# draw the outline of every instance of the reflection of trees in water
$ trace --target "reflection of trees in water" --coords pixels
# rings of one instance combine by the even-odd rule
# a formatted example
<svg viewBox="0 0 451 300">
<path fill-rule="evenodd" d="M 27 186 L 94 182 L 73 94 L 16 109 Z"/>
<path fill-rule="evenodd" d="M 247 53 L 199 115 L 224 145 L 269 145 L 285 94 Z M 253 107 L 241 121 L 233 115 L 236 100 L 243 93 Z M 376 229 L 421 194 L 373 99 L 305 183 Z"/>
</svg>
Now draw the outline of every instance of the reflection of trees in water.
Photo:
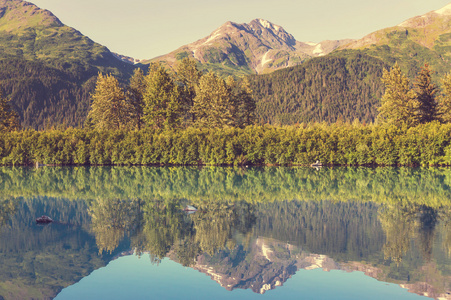
<svg viewBox="0 0 451 300">
<path fill-rule="evenodd" d="M 425 261 L 431 260 L 436 228 L 439 220 L 450 219 L 449 215 L 437 209 L 400 200 L 395 204 L 386 204 L 378 210 L 372 204 L 317 202 L 278 202 L 254 205 L 244 202 L 229 203 L 224 201 L 211 201 L 198 205 L 198 212 L 189 216 L 181 210 L 185 200 L 140 200 L 98 199 L 91 203 L 89 210 L 92 220 L 92 229 L 95 234 L 99 252 L 105 251 L 110 253 L 115 250 L 126 235 L 130 237 L 131 247 L 139 254 L 150 253 L 153 261 L 157 262 L 172 252 L 182 264 L 189 265 L 193 263 L 197 255 L 201 253 L 213 254 L 222 249 L 233 249 L 236 245 L 235 233 L 241 233 L 249 241 L 251 237 L 250 230 L 256 222 L 256 213 L 259 217 L 257 230 L 259 235 L 276 238 L 301 244 L 315 253 L 323 253 L 345 255 L 349 258 L 363 258 L 377 252 L 383 240 L 382 231 L 385 235 L 385 244 L 383 248 L 385 259 L 390 259 L 399 265 L 410 249 L 412 240 L 415 240 Z M 445 234 L 442 243 L 449 253 L 451 237 Z M 381 223 L 382 232 L 377 231 L 377 220 Z M 378 218 L 370 217 L 378 211 Z"/>
<path fill-rule="evenodd" d="M 182 237 L 188 229 L 185 225 L 184 215 L 179 205 L 178 201 L 156 201 L 147 201 L 143 208 L 143 221 L 142 226 L 139 230 L 138 235 L 132 236 L 132 247 L 135 248 L 137 253 L 149 252 L 152 255 L 157 259 L 161 259 L 165 257 L 175 242 L 182 238 Z"/>
<path fill-rule="evenodd" d="M 244 201 L 255 203 L 264 203 L 276 200 L 323 200 L 327 199 L 341 201 L 356 199 L 360 201 L 371 201 L 379 203 L 388 203 L 402 197 L 416 203 L 437 207 L 450 204 L 451 194 L 451 170 L 444 168 L 378 168 L 354 167 L 324 168 L 319 172 L 312 168 L 299 167 L 289 168 L 270 167 L 241 169 L 240 168 L 196 167 L 74 167 L 40 168 L 36 170 L 29 168 L 18 168 L 0 167 L 0 196 L 24 196 L 43 195 L 73 199 L 119 198 L 124 199 L 132 198 L 151 199 L 188 199 L 199 202 L 205 199 Z"/>
<path fill-rule="evenodd" d="M 444 232 L 444 235 L 442 239 L 442 247 L 445 252 L 448 256 L 449 257 L 451 257 L 451 211 L 450 207 L 445 209 L 441 210 L 439 214 L 439 218 L 441 221 L 442 230 L 440 231 Z"/>
<path fill-rule="evenodd" d="M 3 199 L 0 199 L 0 229 L 8 222 L 11 217 L 15 213 L 17 205 L 13 198 L 7 198 Z"/>
<path fill-rule="evenodd" d="M 201 206 L 198 213 L 193 216 L 194 227 L 196 234 L 196 239 L 201 249 L 210 255 L 212 255 L 218 251 L 226 248 L 231 249 L 235 248 L 236 243 L 233 237 L 235 230 L 241 233 L 246 234 L 254 224 L 255 220 L 253 206 L 244 202 L 234 204 L 220 203 L 211 203 Z"/>
<path fill-rule="evenodd" d="M 417 215 L 416 217 L 418 225 L 417 224 L 418 230 L 419 240 L 424 259 L 428 262 L 431 261 L 434 241 L 435 236 L 435 232 L 436 226 L 438 222 L 438 210 L 424 205 L 422 205 L 417 208 Z"/>
<path fill-rule="evenodd" d="M 386 236 L 386 239 L 384 247 L 384 256 L 386 260 L 391 259 L 398 264 L 401 263 L 403 257 L 410 248 L 410 243 L 413 236 L 413 228 L 414 220 L 400 207 L 396 205 L 387 205 L 379 212 L 379 220 Z"/>
<path fill-rule="evenodd" d="M 257 223 L 255 231 L 259 236 L 268 237 L 287 242 L 293 245 L 299 246 L 312 253 L 328 255 L 337 259 L 362 261 L 380 252 L 383 235 L 377 217 L 378 206 L 372 203 L 351 202 L 311 201 L 276 201 L 272 203 L 257 204 Z"/>
<path fill-rule="evenodd" d="M 416 240 L 421 251 L 424 260 L 427 262 L 431 261 L 436 229 L 439 219 L 443 219 L 446 224 L 446 219 L 449 219 L 449 213 L 443 213 L 447 210 L 434 208 L 424 205 L 413 204 L 406 201 L 399 200 L 399 204 L 389 204 L 385 205 L 379 214 L 379 218 L 386 237 L 384 248 L 385 259 L 390 259 L 400 265 L 406 253 L 410 250 L 412 239 Z M 443 242 L 445 248 L 450 246 L 446 246 L 447 240 L 446 237 Z"/>
<path fill-rule="evenodd" d="M 86 203 L 82 201 L 74 201 L 44 197 L 30 199 L 19 198 L 0 200 L 0 213 L 2 220 L 6 220 L 6 226 L 3 226 L 0 238 L 0 284 L 5 290 L 0 289 L 0 293 L 7 299 L 52 299 L 65 287 L 72 285 L 95 270 L 106 265 L 116 253 L 109 255 L 97 255 L 96 241 L 89 231 L 91 224 Z M 44 214 L 51 216 L 57 223 L 44 226 L 35 224 L 35 218 Z"/>
<path fill-rule="evenodd" d="M 116 249 L 126 233 L 131 233 L 136 230 L 140 223 L 141 212 L 141 201 L 137 199 L 130 200 L 110 199 L 105 199 L 99 198 L 96 200 L 91 202 L 89 209 L 89 213 L 92 219 L 92 230 L 96 237 L 96 242 L 100 253 L 107 252 L 111 253 Z"/>
<path fill-rule="evenodd" d="M 244 202 L 231 204 L 224 202 L 210 202 L 199 205 L 198 210 L 195 214 L 189 215 L 182 211 L 181 200 L 151 200 L 144 202 L 139 200 L 99 199 L 92 202 L 89 209 L 92 220 L 92 230 L 95 234 L 99 252 L 111 252 L 115 250 L 126 235 L 130 236 L 131 246 L 138 255 L 149 253 L 152 261 L 157 263 L 172 251 L 183 265 L 191 265 L 200 253 L 205 252 L 212 254 L 222 249 L 235 247 L 234 233 L 238 232 L 245 234 L 249 232 L 255 222 L 252 205 Z"/>
</svg>

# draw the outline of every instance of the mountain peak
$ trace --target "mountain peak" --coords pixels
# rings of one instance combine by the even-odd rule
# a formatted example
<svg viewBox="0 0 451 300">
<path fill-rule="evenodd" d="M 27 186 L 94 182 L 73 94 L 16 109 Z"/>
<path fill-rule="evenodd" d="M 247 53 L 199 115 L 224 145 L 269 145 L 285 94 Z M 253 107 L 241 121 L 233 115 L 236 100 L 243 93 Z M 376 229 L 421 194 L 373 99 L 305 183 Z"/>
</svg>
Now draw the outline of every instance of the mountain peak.
<svg viewBox="0 0 451 300">
<path fill-rule="evenodd" d="M 407 20 L 398 25 L 398 26 L 402 27 L 419 28 L 423 28 L 437 22 L 443 22 L 441 21 L 445 19 L 448 20 L 451 16 L 451 3 L 440 9 L 433 11 L 430 12 L 423 15 L 414 17 Z"/>
<path fill-rule="evenodd" d="M 280 29 L 284 29 L 282 27 L 274 24 L 269 21 L 259 18 L 253 20 L 248 24 L 257 24 L 267 29 L 279 31 Z"/>
<path fill-rule="evenodd" d="M 292 35 L 285 31 L 282 27 L 262 18 L 258 18 L 246 23 L 240 24 L 228 21 L 206 37 L 190 44 L 184 46 L 166 55 L 153 59 L 155 61 L 162 61 L 167 64 L 172 65 L 184 57 L 192 57 L 206 66 L 216 70 L 220 70 L 227 74 L 243 74 L 264 73 L 289 66 L 297 65 L 309 58 L 326 55 L 341 45 L 344 41 L 327 41 L 315 44 L 298 42 Z"/>
<path fill-rule="evenodd" d="M 451 15 L 451 3 L 442 8 L 438 10 L 433 11 L 437 14 L 442 15 Z"/>
<path fill-rule="evenodd" d="M 37 26 L 63 26 L 62 22 L 54 15 L 49 10 L 41 9 L 32 3 L 20 0 L 0 0 L 0 30 L 11 32 Z"/>
</svg>

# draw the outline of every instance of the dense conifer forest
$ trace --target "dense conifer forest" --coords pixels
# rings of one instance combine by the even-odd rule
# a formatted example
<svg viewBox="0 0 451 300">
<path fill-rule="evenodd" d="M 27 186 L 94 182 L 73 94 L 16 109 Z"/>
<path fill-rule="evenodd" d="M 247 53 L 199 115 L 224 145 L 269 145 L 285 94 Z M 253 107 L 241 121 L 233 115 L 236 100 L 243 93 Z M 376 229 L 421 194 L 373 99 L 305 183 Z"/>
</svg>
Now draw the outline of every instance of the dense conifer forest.
<svg viewBox="0 0 451 300">
<path fill-rule="evenodd" d="M 285 125 L 306 122 L 327 122 L 332 123 L 339 120 L 351 122 L 356 119 L 368 123 L 375 120 L 380 99 L 384 92 L 384 86 L 380 79 L 383 69 L 389 67 L 379 59 L 363 54 L 353 52 L 349 53 L 341 53 L 313 59 L 299 66 L 284 69 L 265 75 L 250 77 L 251 86 L 257 103 L 256 115 L 260 123 L 267 123 Z"/>
</svg>

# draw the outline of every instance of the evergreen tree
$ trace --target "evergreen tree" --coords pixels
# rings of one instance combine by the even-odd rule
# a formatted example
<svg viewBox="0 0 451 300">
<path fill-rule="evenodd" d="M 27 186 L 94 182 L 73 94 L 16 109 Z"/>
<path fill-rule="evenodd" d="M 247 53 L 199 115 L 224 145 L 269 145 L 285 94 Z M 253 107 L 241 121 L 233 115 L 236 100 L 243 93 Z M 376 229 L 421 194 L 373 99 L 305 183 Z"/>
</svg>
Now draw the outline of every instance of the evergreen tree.
<svg viewBox="0 0 451 300">
<path fill-rule="evenodd" d="M 143 97 L 144 108 L 143 115 L 143 120 L 148 127 L 163 128 L 173 128 L 179 126 L 181 123 L 181 115 L 182 107 L 180 101 L 180 95 L 179 88 L 175 83 L 167 71 L 161 66 L 157 67 L 151 67 L 146 78 L 146 90 Z"/>
<path fill-rule="evenodd" d="M 135 69 L 133 76 L 130 78 L 130 82 L 126 92 L 126 96 L 127 100 L 132 106 L 132 111 L 131 120 L 135 127 L 139 129 L 142 127 L 143 121 L 142 119 L 143 115 L 144 102 L 143 101 L 143 96 L 146 90 L 146 79 L 142 70 L 138 68 L 139 69 Z"/>
<path fill-rule="evenodd" d="M 417 118 L 419 123 L 427 123 L 436 120 L 438 117 L 437 103 L 435 97 L 437 90 L 436 85 L 431 82 L 431 71 L 427 63 L 417 75 L 416 80 L 414 84 L 415 88 L 416 98 L 418 102 Z"/>
<path fill-rule="evenodd" d="M 196 122 L 197 126 L 204 127 L 214 127 L 233 126 L 234 124 L 232 109 L 232 97 L 231 92 L 224 80 L 211 71 L 200 78 L 198 87 L 196 89 L 196 96 L 193 104 L 192 113 L 195 114 Z"/>
<path fill-rule="evenodd" d="M 254 124 L 255 118 L 255 113 L 256 105 L 252 93 L 248 79 L 244 78 L 240 81 L 235 81 L 233 77 L 229 76 L 226 81 L 227 85 L 231 92 L 232 98 L 232 104 L 231 108 L 234 121 L 234 126 L 242 128 Z"/>
<path fill-rule="evenodd" d="M 125 94 L 118 82 L 112 75 L 106 75 L 99 74 L 97 80 L 95 92 L 92 96 L 92 100 L 91 109 L 88 114 L 87 123 L 91 123 L 94 128 L 102 130 L 121 129 L 130 128 L 131 124 L 132 106 L 126 100 Z"/>
<path fill-rule="evenodd" d="M 0 88 L 0 132 L 10 131 L 17 130 L 20 128 L 20 124 L 19 119 L 17 114 L 12 108 L 9 101 L 3 94 L 2 90 Z"/>
<path fill-rule="evenodd" d="M 196 88 L 203 73 L 197 69 L 197 62 L 193 59 L 185 57 L 180 63 L 177 68 L 176 80 L 180 83 L 182 87 L 181 92 L 181 103 L 183 112 L 185 119 L 191 119 L 194 123 L 194 115 L 190 113 L 191 109 L 193 105 L 196 94 Z"/>
<path fill-rule="evenodd" d="M 385 92 L 381 100 L 382 104 L 379 109 L 380 113 L 379 118 L 386 122 L 394 124 L 398 126 L 405 124 L 410 127 L 419 123 L 416 115 L 416 111 L 419 105 L 417 101 L 415 92 L 410 89 L 410 82 L 402 73 L 398 64 L 396 64 L 390 71 L 384 69 L 382 80 L 385 85 Z"/>
<path fill-rule="evenodd" d="M 450 123 L 451 121 L 451 73 L 448 73 L 442 80 L 442 85 L 443 95 L 440 100 L 438 107 L 440 117 L 443 123 Z"/>
</svg>

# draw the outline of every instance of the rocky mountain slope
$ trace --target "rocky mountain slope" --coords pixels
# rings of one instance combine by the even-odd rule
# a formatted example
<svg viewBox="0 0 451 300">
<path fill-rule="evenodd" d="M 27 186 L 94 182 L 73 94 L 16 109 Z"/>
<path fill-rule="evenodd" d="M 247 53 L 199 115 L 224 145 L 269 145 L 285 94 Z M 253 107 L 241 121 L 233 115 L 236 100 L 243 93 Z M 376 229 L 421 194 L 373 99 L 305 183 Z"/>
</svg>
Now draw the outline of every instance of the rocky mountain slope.
<svg viewBox="0 0 451 300">
<path fill-rule="evenodd" d="M 224 74 L 256 74 L 267 73 L 278 69 L 297 65 L 313 57 L 324 56 L 339 47 L 350 42 L 350 40 L 324 41 L 320 43 L 306 43 L 298 41 L 281 27 L 263 19 L 256 19 L 247 24 L 239 24 L 228 21 L 208 36 L 193 43 L 184 46 L 166 55 L 154 59 L 149 61 L 160 61 L 172 66 L 185 57 L 192 57 L 201 63 L 204 69 L 217 71 Z"/>
<path fill-rule="evenodd" d="M 366 123 L 375 121 L 384 87 L 380 79 L 384 68 L 389 68 L 397 62 L 405 74 L 413 80 L 426 62 L 434 72 L 433 79 L 438 84 L 441 77 L 451 71 L 451 4 L 441 9 L 409 19 L 396 26 L 380 30 L 342 46 L 332 53 L 324 57 L 312 59 L 296 67 L 289 68 L 261 76 L 252 76 L 251 83 L 256 96 L 258 117 L 262 123 L 283 124 L 290 124 L 304 122 L 334 122 L 339 120 L 352 122 L 356 119 Z"/>
</svg>

